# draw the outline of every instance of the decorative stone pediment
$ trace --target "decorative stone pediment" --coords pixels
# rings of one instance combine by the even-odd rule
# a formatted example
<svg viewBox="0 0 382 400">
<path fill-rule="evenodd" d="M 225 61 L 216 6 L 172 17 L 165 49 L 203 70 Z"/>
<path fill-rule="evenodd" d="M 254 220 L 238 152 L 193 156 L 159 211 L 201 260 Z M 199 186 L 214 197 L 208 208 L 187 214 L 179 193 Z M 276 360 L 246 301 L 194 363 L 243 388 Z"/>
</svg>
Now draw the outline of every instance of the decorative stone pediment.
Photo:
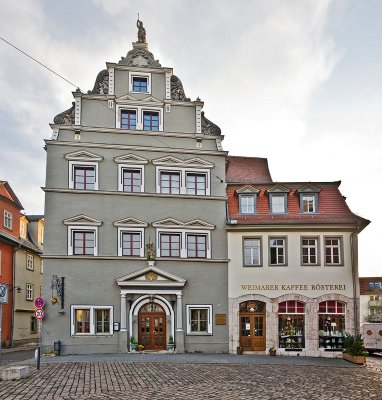
<svg viewBox="0 0 382 400">
<path fill-rule="evenodd" d="M 91 225 L 98 226 L 102 225 L 102 221 L 100 221 L 94 218 L 82 214 L 77 216 L 66 219 L 63 221 L 65 225 Z"/>
<path fill-rule="evenodd" d="M 288 188 L 282 185 L 278 184 L 267 190 L 268 193 L 289 193 L 291 190 Z"/>
<path fill-rule="evenodd" d="M 103 157 L 93 153 L 83 150 L 79 150 L 81 151 L 71 152 L 73 153 L 68 153 L 64 155 L 65 159 L 75 161 L 93 161 L 98 162 L 103 160 Z"/>
<path fill-rule="evenodd" d="M 100 95 L 108 94 L 109 88 L 109 73 L 107 69 L 101 70 L 98 74 L 93 88 L 91 91 L 88 91 L 88 94 L 102 94 Z"/>
<path fill-rule="evenodd" d="M 175 219 L 171 218 L 168 218 L 152 223 L 153 227 L 178 227 L 180 228 L 184 226 L 184 223 Z"/>
<path fill-rule="evenodd" d="M 147 48 L 146 44 L 133 43 L 133 49 L 127 53 L 126 57 L 122 57 L 118 64 L 127 66 L 136 67 L 149 67 L 160 68 L 162 67 L 158 60 L 155 60 L 153 55 Z"/>
<path fill-rule="evenodd" d="M 213 168 L 214 164 L 208 161 L 204 160 L 200 158 L 194 158 L 186 160 L 182 160 L 178 158 L 171 156 L 167 156 L 152 160 L 153 165 L 160 165 L 171 166 L 197 168 Z"/>
<path fill-rule="evenodd" d="M 215 226 L 204 221 L 200 220 L 193 220 L 184 224 L 184 226 L 188 228 L 199 229 L 205 229 L 212 230 L 216 227 Z"/>
<path fill-rule="evenodd" d="M 221 135 L 221 129 L 215 124 L 206 118 L 203 111 L 201 113 L 201 122 L 202 132 L 203 134 L 214 135 Z"/>
<path fill-rule="evenodd" d="M 68 109 L 55 116 L 53 120 L 55 124 L 67 125 L 71 125 L 75 123 L 75 102 L 72 102 L 72 106 Z"/>
<path fill-rule="evenodd" d="M 162 105 L 162 101 L 161 100 L 156 98 L 153 96 L 148 96 L 140 100 L 143 102 L 150 102 L 161 103 Z"/>
<path fill-rule="evenodd" d="M 250 185 L 247 185 L 243 187 L 237 190 L 236 189 L 236 193 L 241 194 L 257 194 L 261 191 L 260 190 Z"/>
<path fill-rule="evenodd" d="M 200 220 L 193 220 L 186 222 L 182 222 L 172 218 L 168 218 L 152 223 L 153 227 L 157 228 L 161 228 L 184 229 L 197 229 L 212 230 L 216 227 L 215 226 L 204 221 Z"/>
<path fill-rule="evenodd" d="M 134 218 L 132 217 L 128 217 L 114 222 L 114 226 L 121 227 L 147 227 L 148 225 L 149 224 L 145 222 Z"/>
<path fill-rule="evenodd" d="M 117 163 L 122 163 L 141 164 L 146 164 L 149 162 L 148 160 L 144 158 L 131 153 L 121 156 L 115 157 L 114 160 Z"/>
<path fill-rule="evenodd" d="M 322 190 L 316 186 L 310 184 L 306 184 L 308 185 L 303 186 L 296 191 L 299 193 L 318 193 Z"/>
<path fill-rule="evenodd" d="M 140 269 L 131 273 L 116 279 L 116 283 L 121 287 L 144 286 L 153 286 L 176 287 L 182 287 L 186 284 L 186 280 L 175 275 L 169 273 L 152 265 L 145 268 Z"/>
<path fill-rule="evenodd" d="M 134 102 L 138 101 L 138 99 L 128 94 L 126 94 L 117 98 L 116 99 L 116 103 L 118 103 L 126 101 L 136 101 Z"/>
</svg>

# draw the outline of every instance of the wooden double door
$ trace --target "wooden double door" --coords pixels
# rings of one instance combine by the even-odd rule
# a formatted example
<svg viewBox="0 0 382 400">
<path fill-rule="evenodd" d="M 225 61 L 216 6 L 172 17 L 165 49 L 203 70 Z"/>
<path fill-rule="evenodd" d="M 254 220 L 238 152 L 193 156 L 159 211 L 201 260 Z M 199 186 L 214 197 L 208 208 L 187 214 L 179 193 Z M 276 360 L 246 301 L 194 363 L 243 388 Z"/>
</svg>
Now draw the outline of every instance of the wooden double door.
<svg viewBox="0 0 382 400">
<path fill-rule="evenodd" d="M 266 348 L 266 318 L 264 313 L 240 313 L 240 344 L 244 351 L 264 351 Z"/>
<path fill-rule="evenodd" d="M 163 309 L 157 304 L 153 303 L 149 303 L 142 307 L 138 314 L 138 343 L 143 345 L 145 350 L 154 350 L 152 351 L 166 350 L 166 315 Z"/>
</svg>

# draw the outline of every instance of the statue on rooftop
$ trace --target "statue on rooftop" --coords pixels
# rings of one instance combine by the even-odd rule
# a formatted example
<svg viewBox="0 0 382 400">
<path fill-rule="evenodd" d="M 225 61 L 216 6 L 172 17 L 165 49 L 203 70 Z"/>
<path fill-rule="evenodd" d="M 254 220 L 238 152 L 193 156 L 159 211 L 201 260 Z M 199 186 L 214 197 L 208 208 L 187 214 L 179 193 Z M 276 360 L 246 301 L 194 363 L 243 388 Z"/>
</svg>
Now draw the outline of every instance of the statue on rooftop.
<svg viewBox="0 0 382 400">
<path fill-rule="evenodd" d="M 139 16 L 137 21 L 138 35 L 138 42 L 142 43 L 146 43 L 146 31 L 144 27 L 143 26 L 143 22 L 139 20 Z"/>
</svg>

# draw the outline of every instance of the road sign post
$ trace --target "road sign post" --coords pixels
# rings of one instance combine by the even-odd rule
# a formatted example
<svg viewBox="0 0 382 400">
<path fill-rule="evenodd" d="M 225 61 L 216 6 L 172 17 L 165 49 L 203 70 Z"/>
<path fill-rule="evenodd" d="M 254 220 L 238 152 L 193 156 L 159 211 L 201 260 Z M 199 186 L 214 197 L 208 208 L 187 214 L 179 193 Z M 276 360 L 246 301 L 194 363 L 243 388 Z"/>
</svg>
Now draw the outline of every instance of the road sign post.
<svg viewBox="0 0 382 400">
<path fill-rule="evenodd" d="M 36 365 L 38 370 L 40 369 L 41 353 L 41 340 L 42 322 L 42 318 L 43 320 L 45 314 L 43 309 L 42 308 L 44 307 L 45 303 L 44 299 L 41 297 L 37 297 L 34 301 L 34 303 L 36 307 L 36 309 L 34 313 L 35 317 L 38 321 L 39 333 L 39 345 L 37 349 L 37 356 Z"/>
</svg>

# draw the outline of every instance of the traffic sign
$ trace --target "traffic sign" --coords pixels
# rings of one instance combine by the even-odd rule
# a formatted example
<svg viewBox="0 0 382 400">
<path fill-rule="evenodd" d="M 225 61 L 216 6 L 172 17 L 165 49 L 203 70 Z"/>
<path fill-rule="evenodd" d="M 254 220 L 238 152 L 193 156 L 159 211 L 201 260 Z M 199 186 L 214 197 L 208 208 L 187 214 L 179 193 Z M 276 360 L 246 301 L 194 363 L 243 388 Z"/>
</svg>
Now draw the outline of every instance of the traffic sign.
<svg viewBox="0 0 382 400">
<path fill-rule="evenodd" d="M 34 313 L 34 314 L 37 320 L 38 318 L 39 320 L 44 318 L 44 310 L 40 309 L 36 309 Z"/>
<path fill-rule="evenodd" d="M 39 309 L 44 307 L 45 303 L 44 299 L 41 297 L 37 297 L 34 301 L 35 307 Z"/>
<path fill-rule="evenodd" d="M 0 283 L 0 303 L 8 303 L 8 286 L 9 285 Z"/>
</svg>

